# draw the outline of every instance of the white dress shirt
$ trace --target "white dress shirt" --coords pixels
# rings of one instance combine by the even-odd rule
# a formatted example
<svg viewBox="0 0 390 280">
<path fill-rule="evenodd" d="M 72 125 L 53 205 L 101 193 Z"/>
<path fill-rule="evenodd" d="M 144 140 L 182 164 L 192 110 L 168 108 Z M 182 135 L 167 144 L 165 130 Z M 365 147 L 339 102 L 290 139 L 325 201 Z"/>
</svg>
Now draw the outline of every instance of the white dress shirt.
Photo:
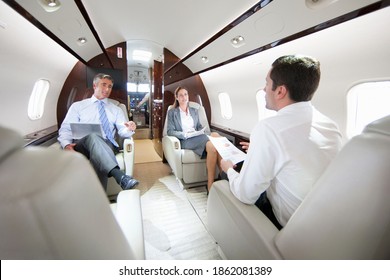
<svg viewBox="0 0 390 280">
<path fill-rule="evenodd" d="M 180 111 L 180 115 L 182 124 L 182 128 L 184 133 L 191 132 L 195 131 L 194 121 L 191 115 L 189 110 L 186 112 L 182 111 L 180 107 L 179 109 Z"/>
<path fill-rule="evenodd" d="M 298 102 L 283 108 L 274 116 L 263 120 L 256 125 L 251 134 L 247 157 L 239 174 L 230 167 L 227 172 L 232 193 L 242 202 L 248 204 L 254 204 L 262 192 L 267 191 L 267 196 L 272 205 L 274 213 L 280 224 L 284 226 L 325 169 L 341 148 L 341 135 L 336 124 L 313 107 L 310 102 Z"/>
<path fill-rule="evenodd" d="M 76 102 L 71 105 L 59 131 L 59 136 L 58 140 L 63 148 L 67 145 L 73 143 L 73 138 L 70 126 L 70 123 L 96 123 L 100 124 L 99 114 L 98 107 L 98 100 L 94 95 L 90 98 L 80 101 Z M 110 102 L 106 99 L 101 100 L 105 103 L 105 109 L 111 130 L 114 137 L 116 129 L 119 135 L 124 138 L 128 138 L 132 136 L 134 132 L 128 130 L 124 123 L 126 120 L 124 115 L 122 109 Z"/>
</svg>

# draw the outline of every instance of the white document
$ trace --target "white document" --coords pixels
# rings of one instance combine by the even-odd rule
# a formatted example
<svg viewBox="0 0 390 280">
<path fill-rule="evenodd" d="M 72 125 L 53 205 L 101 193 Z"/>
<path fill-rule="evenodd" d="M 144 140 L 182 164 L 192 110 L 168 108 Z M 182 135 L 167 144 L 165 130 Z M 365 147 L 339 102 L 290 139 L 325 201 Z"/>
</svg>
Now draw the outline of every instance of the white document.
<svg viewBox="0 0 390 280">
<path fill-rule="evenodd" d="M 198 131 L 193 130 L 195 131 L 187 132 L 186 135 L 187 139 L 190 138 L 200 135 L 204 134 L 205 128 L 205 127 L 200 130 Z"/>
<path fill-rule="evenodd" d="M 234 165 L 235 164 L 245 160 L 246 156 L 246 153 L 245 153 L 239 149 L 225 137 L 213 137 L 209 136 L 210 141 L 211 141 L 217 150 L 220 155 L 223 159 L 232 161 Z"/>
</svg>

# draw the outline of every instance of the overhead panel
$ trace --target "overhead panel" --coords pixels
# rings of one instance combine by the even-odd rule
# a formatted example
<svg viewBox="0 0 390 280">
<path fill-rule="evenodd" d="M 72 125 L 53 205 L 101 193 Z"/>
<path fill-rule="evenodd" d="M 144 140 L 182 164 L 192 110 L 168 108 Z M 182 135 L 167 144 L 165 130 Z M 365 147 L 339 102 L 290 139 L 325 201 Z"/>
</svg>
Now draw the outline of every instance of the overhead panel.
<svg viewBox="0 0 390 280">
<path fill-rule="evenodd" d="M 86 61 L 88 61 L 94 57 L 102 53 L 102 50 L 99 45 L 80 11 L 75 3 L 75 1 L 65 0 L 60 1 L 60 8 L 54 11 L 46 11 L 41 4 L 45 2 L 51 2 L 44 0 L 15 0 L 22 7 L 66 45 Z"/>
<path fill-rule="evenodd" d="M 316 1 L 308 0 L 306 1 L 272 1 L 245 20 L 231 29 L 184 61 L 183 62 L 192 72 L 197 73 L 214 66 L 218 65 L 265 46 L 272 47 L 278 45 L 280 40 L 305 30 L 322 24 L 330 20 L 369 5 L 381 1 L 375 0 L 345 1 L 336 0 Z M 242 37 L 244 41 L 240 47 L 236 47 L 231 41 L 238 36 Z M 315 4 L 318 3 L 318 8 Z"/>
</svg>

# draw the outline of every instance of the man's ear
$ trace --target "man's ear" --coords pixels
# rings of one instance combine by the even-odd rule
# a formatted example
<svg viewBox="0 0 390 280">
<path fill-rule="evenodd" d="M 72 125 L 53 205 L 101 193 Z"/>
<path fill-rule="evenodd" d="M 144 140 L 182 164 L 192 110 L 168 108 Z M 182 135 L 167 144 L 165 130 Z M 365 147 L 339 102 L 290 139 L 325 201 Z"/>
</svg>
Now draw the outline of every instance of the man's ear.
<svg viewBox="0 0 390 280">
<path fill-rule="evenodd" d="M 281 85 L 277 87 L 276 92 L 277 90 L 276 98 L 280 100 L 286 98 L 284 97 L 288 96 L 288 92 L 287 88 L 283 85 Z"/>
</svg>

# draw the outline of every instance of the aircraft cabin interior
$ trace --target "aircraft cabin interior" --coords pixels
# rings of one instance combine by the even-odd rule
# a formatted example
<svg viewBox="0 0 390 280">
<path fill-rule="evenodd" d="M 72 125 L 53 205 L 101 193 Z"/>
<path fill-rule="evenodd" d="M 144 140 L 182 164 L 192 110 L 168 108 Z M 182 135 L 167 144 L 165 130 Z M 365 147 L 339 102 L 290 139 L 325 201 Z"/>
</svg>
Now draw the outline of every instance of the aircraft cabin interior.
<svg viewBox="0 0 390 280">
<path fill-rule="evenodd" d="M 5 260 L 257 260 L 383 260 L 387 265 L 390 258 L 390 39 L 390 1 L 386 0 L 217 0 L 213 1 L 43 0 L 1 0 L 0 8 L 0 259 Z M 341 140 L 339 150 L 315 179 L 298 169 L 290 171 L 293 178 L 269 178 L 273 187 L 292 181 L 308 185 L 307 193 L 291 198 L 300 200 L 297 206 L 288 205 L 293 211 L 279 229 L 254 203 L 247 203 L 235 193 L 233 177 L 243 183 L 251 180 L 232 176 L 260 161 L 254 151 L 267 149 L 253 144 L 263 123 L 279 125 L 276 120 L 281 111 L 271 104 L 268 87 L 274 61 L 285 55 L 313 56 L 321 64 L 319 85 L 309 103 L 336 125 Z M 59 141 L 64 126 L 68 124 L 71 112 L 83 120 L 76 106 L 94 98 L 101 81 L 111 82 L 112 77 L 113 83 L 105 106 L 120 116 L 114 157 L 120 177 L 111 172 L 102 179 L 95 169 L 93 153 L 69 152 Z M 206 133 L 219 134 L 240 158 L 225 174 L 218 159 L 210 166 L 212 151 L 200 155 L 184 144 L 191 137 L 186 133 L 183 139 L 172 135 L 172 120 L 169 113 L 179 106 L 181 97 L 174 94 L 179 86 L 187 89 L 187 112 L 197 111 L 197 120 L 191 115 L 192 125 L 198 121 Z M 316 141 L 311 138 L 298 157 L 304 162 L 321 162 L 321 158 L 312 159 L 311 146 Z M 286 151 L 275 152 L 270 144 L 269 163 L 277 162 L 276 156 Z M 299 134 L 285 136 L 291 145 L 299 141 Z M 103 124 L 96 127 L 105 142 Z M 323 152 L 333 149 L 323 141 Z M 127 138 L 119 134 L 119 129 L 131 134 Z M 310 132 L 322 136 L 321 127 Z M 122 178 L 136 179 L 132 186 Z M 272 208 L 280 222 L 281 213 Z M 243 146 L 243 142 L 250 142 L 248 151 Z M 106 75 L 96 82 L 99 72 Z M 260 134 L 269 139 L 279 136 Z M 127 128 L 132 122 L 137 129 Z M 271 191 L 266 194 L 274 202 Z M 297 85 L 305 78 L 294 80 Z"/>
</svg>

